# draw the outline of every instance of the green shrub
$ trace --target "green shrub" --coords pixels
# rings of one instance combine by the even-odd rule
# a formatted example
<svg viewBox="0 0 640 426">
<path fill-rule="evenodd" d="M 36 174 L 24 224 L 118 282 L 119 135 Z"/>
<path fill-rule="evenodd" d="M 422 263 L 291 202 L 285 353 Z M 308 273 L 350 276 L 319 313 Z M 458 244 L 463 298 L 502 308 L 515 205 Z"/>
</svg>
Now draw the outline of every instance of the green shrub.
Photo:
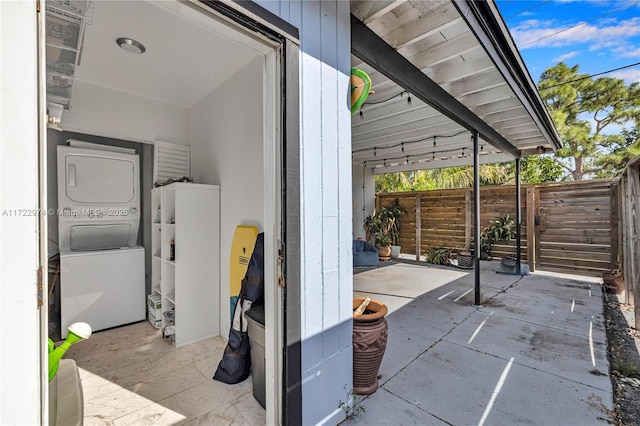
<svg viewBox="0 0 640 426">
<path fill-rule="evenodd" d="M 452 258 L 452 250 L 444 245 L 436 248 L 429 247 L 424 254 L 426 263 L 441 265 L 450 265 Z"/>
</svg>

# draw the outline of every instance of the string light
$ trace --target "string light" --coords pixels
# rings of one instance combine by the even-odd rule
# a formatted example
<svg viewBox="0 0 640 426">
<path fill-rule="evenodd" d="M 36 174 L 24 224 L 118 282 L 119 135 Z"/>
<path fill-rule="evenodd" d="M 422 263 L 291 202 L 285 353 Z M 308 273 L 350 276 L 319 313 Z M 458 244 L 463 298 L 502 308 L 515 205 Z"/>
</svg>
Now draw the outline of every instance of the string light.
<svg viewBox="0 0 640 426">
<path fill-rule="evenodd" d="M 436 136 L 434 136 L 433 139 L 433 146 L 436 147 Z"/>
<path fill-rule="evenodd" d="M 412 103 L 411 97 L 409 94 L 407 101 L 408 106 L 411 107 Z"/>
<path fill-rule="evenodd" d="M 364 116 L 363 118 L 363 112 L 361 109 L 359 112 L 360 119 L 363 120 Z"/>
<path fill-rule="evenodd" d="M 377 156 L 377 148 L 374 148 L 374 157 Z"/>
<path fill-rule="evenodd" d="M 401 149 L 404 154 L 405 149 L 404 148 L 404 143 L 402 143 L 401 148 Z"/>
</svg>

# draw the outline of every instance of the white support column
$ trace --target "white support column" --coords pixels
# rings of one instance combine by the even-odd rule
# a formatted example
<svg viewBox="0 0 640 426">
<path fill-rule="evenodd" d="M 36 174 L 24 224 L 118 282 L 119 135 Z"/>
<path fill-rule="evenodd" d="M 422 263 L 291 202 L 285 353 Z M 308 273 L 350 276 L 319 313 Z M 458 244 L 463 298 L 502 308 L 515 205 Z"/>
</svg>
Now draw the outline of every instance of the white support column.
<svg viewBox="0 0 640 426">
<path fill-rule="evenodd" d="M 38 151 L 37 58 L 37 17 L 35 1 L 0 1 L 0 162 L 0 424 L 19 424 L 26 425 L 47 424 L 41 417 L 40 352 L 40 327 L 37 291 L 38 245 Z"/>
</svg>

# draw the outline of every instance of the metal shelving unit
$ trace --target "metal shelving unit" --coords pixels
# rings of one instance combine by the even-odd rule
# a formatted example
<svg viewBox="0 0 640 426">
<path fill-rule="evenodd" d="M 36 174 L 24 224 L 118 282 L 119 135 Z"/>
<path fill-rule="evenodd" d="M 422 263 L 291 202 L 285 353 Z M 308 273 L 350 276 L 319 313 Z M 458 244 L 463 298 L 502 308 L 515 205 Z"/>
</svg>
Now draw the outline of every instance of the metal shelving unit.
<svg viewBox="0 0 640 426">
<path fill-rule="evenodd" d="M 66 109 L 70 108 L 75 72 L 79 63 L 83 40 L 85 27 L 91 23 L 93 15 L 94 0 L 49 0 L 46 4 L 46 60 L 47 82 L 47 102 L 61 105 Z"/>
</svg>

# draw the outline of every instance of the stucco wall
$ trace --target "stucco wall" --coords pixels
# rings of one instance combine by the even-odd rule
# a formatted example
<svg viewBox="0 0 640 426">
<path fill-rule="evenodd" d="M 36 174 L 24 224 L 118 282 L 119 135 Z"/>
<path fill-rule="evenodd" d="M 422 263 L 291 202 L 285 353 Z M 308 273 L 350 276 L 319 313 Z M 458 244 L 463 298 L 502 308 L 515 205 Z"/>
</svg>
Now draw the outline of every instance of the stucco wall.
<svg viewBox="0 0 640 426">
<path fill-rule="evenodd" d="M 132 141 L 137 142 L 152 142 L 157 140 L 185 145 L 189 145 L 188 118 L 188 109 L 166 104 L 94 85 L 80 81 L 75 81 L 71 109 L 63 112 L 61 123 L 61 127 L 69 131 Z"/>
<path fill-rule="evenodd" d="M 301 161 L 302 286 L 301 291 L 302 329 L 303 424 L 334 424 L 345 416 L 339 402 L 347 400 L 352 381 L 352 265 L 351 124 L 348 104 L 350 63 L 350 4 L 344 1 L 257 1 L 260 5 L 297 27 L 300 31 L 301 51 L 300 63 Z"/>
<path fill-rule="evenodd" d="M 366 238 L 365 231 L 363 227 L 365 217 L 372 214 L 375 209 L 375 176 L 373 173 L 373 169 L 364 167 L 362 164 L 353 164 L 352 168 L 353 184 L 352 182 L 353 205 L 353 232 L 354 238 Z"/>
<path fill-rule="evenodd" d="M 241 225 L 252 225 L 263 231 L 264 206 L 263 127 L 262 111 L 263 75 L 263 58 L 259 58 L 240 71 L 193 107 L 189 112 L 190 121 L 192 173 L 197 183 L 221 185 L 220 247 L 222 260 L 228 259 L 236 226 Z M 229 300 L 230 271 L 227 263 L 220 268 L 221 300 Z M 230 313 L 228 308 L 223 310 L 221 317 L 221 329 L 226 333 L 230 326 Z M 239 92 L 246 95 L 238 96 Z"/>
</svg>

